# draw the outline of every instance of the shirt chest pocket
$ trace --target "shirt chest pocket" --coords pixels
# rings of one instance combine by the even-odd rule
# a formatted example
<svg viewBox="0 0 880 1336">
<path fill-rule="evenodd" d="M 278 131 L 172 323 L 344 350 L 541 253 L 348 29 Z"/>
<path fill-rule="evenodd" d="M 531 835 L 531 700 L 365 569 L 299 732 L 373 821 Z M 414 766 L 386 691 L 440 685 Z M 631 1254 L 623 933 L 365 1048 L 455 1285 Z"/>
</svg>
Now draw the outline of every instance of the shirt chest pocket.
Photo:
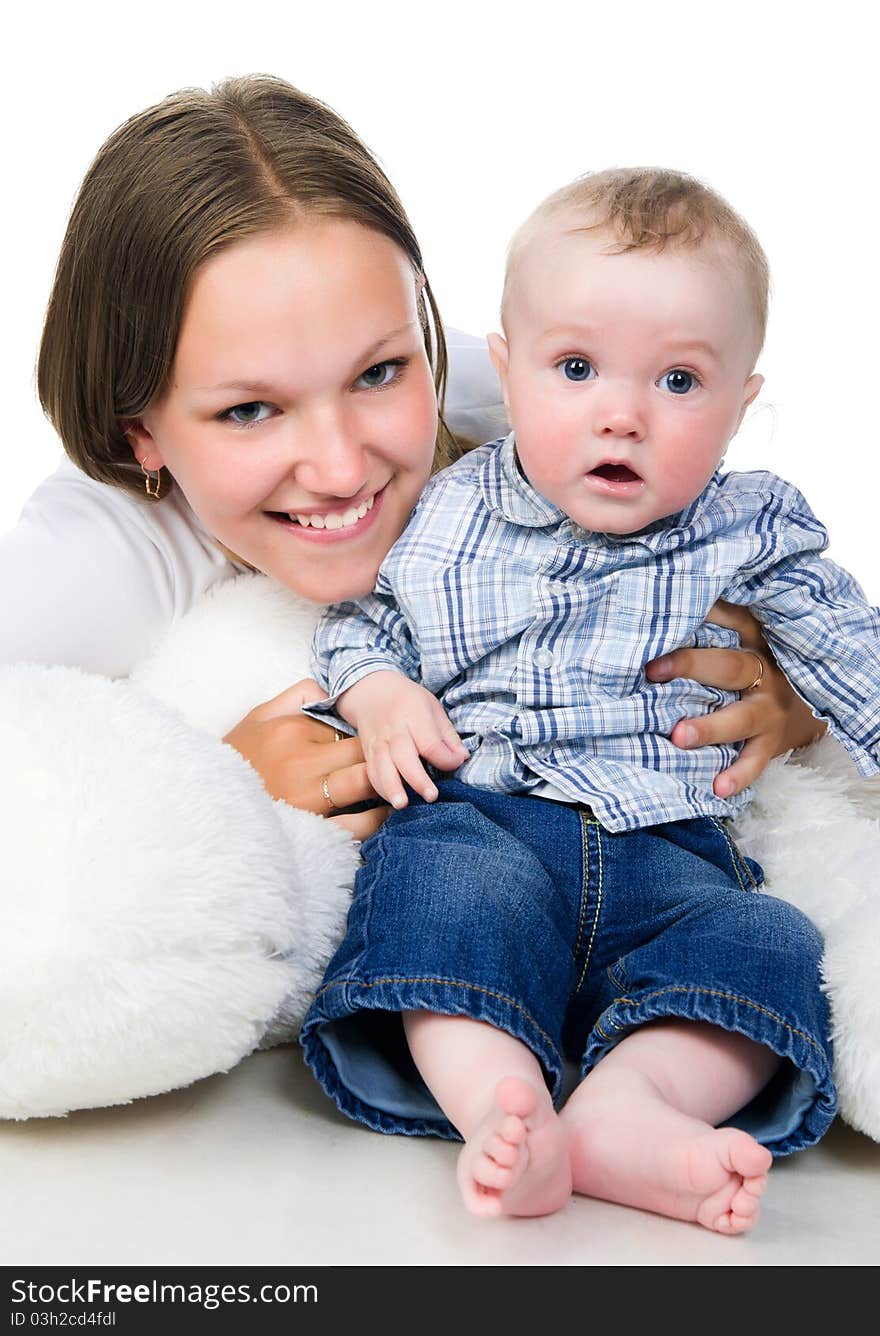
<svg viewBox="0 0 880 1336">
<path fill-rule="evenodd" d="M 672 571 L 646 571 L 641 570 L 619 572 L 616 576 L 614 594 L 615 620 L 625 641 L 638 641 L 645 651 L 645 660 L 681 648 L 736 648 L 741 643 L 737 631 L 704 620 L 718 596 L 718 581 L 712 577 L 696 574 L 682 575 Z"/>
<path fill-rule="evenodd" d="M 534 618 L 532 582 L 526 573 L 508 569 L 502 562 L 485 560 L 410 575 L 406 611 L 411 625 L 417 627 L 420 655 L 433 680 L 447 681 L 470 668 L 522 633 Z"/>
</svg>

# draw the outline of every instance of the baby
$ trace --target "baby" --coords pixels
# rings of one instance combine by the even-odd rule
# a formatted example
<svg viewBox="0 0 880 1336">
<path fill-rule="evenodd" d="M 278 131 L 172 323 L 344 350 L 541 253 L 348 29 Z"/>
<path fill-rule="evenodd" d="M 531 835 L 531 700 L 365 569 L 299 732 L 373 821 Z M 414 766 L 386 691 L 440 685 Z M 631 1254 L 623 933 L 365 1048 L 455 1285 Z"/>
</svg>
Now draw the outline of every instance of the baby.
<svg viewBox="0 0 880 1336">
<path fill-rule="evenodd" d="M 332 695 L 309 712 L 334 713 L 359 730 L 373 784 L 398 810 L 365 847 L 346 935 L 302 1028 L 306 1060 L 341 1110 L 379 1130 L 464 1138 L 457 1174 L 465 1205 L 481 1214 L 547 1214 L 578 1191 L 737 1234 L 753 1226 L 771 1159 L 818 1141 L 836 1112 L 826 1003 L 820 988 L 818 933 L 797 909 L 758 891 L 763 871 L 739 851 L 725 823 L 749 798 L 716 795 L 712 779 L 735 755 L 727 746 L 683 752 L 668 739 L 676 721 L 729 699 L 696 683 L 647 681 L 644 662 L 683 645 L 736 644 L 736 636 L 704 621 L 718 597 L 751 607 L 791 683 L 848 749 L 864 775 L 876 772 L 880 755 L 880 618 L 848 574 L 821 556 L 827 535 L 795 488 L 768 473 L 718 473 L 726 448 L 763 381 L 753 370 L 764 339 L 768 286 L 766 259 L 751 230 L 715 192 L 677 172 L 637 169 L 590 174 L 546 199 L 515 236 L 509 252 L 500 335 L 489 336 L 514 431 L 474 451 L 431 481 L 368 598 L 328 610 L 315 639 L 317 674 Z M 565 1060 L 579 1064 L 580 1083 L 560 1109 Z"/>
</svg>

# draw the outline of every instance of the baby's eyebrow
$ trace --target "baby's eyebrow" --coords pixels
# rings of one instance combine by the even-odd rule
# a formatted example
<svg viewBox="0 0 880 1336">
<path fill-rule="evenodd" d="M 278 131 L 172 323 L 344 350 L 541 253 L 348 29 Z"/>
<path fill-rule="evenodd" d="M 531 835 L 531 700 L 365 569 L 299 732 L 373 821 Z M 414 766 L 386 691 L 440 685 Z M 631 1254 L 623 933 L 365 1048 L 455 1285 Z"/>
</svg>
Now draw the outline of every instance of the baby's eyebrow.
<svg viewBox="0 0 880 1336">
<path fill-rule="evenodd" d="M 601 332 L 601 328 L 585 324 L 571 324 L 558 326 L 545 330 L 542 335 L 543 341 L 550 341 L 562 338 L 569 338 L 592 337 Z"/>
<path fill-rule="evenodd" d="M 691 352 L 701 352 L 717 363 L 723 362 L 722 354 L 708 341 L 698 338 L 685 337 L 660 340 L 657 346 L 662 346 L 663 354 L 671 356 L 676 353 Z M 542 342 L 554 342 L 564 338 L 568 339 L 589 338 L 600 336 L 603 329 L 586 324 L 575 324 L 556 327 L 546 331 L 542 337 Z"/>
<path fill-rule="evenodd" d="M 717 349 L 705 340 L 684 338 L 665 343 L 664 347 L 670 352 L 679 351 L 696 351 L 704 353 L 717 362 L 722 361 L 721 356 Z"/>
</svg>

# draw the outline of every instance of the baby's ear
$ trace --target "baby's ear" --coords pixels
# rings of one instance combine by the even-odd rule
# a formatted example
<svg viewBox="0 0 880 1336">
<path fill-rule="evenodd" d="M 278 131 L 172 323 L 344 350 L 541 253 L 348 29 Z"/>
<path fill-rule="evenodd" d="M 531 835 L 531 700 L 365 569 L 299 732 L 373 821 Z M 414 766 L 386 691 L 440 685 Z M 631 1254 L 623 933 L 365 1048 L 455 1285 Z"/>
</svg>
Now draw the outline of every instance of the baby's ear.
<svg viewBox="0 0 880 1336">
<path fill-rule="evenodd" d="M 509 350 L 507 342 L 503 336 L 497 333 L 488 333 L 487 340 L 491 360 L 500 381 L 505 405 L 509 416 L 510 410 L 508 391 L 508 378 Z"/>
<path fill-rule="evenodd" d="M 497 333 L 489 333 L 486 337 L 492 362 L 497 374 L 503 383 L 506 379 L 508 363 L 508 346 L 504 337 Z"/>
<path fill-rule="evenodd" d="M 764 383 L 764 377 L 756 373 L 750 376 L 744 387 L 744 392 L 742 404 L 737 426 L 738 431 L 746 411 L 751 404 L 757 397 Z"/>
</svg>

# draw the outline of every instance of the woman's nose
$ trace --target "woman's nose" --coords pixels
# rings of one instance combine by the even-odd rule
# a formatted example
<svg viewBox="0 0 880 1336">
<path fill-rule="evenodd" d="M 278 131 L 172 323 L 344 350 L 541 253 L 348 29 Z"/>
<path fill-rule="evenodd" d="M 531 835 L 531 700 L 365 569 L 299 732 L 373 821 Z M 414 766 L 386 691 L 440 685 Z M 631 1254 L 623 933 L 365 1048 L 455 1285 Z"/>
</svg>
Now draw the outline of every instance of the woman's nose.
<svg viewBox="0 0 880 1336">
<path fill-rule="evenodd" d="M 297 424 L 293 464 L 297 482 L 305 489 L 317 495 L 343 497 L 353 496 L 363 489 L 369 477 L 369 461 L 355 420 L 342 410 L 332 409 L 311 414 Z"/>
</svg>

